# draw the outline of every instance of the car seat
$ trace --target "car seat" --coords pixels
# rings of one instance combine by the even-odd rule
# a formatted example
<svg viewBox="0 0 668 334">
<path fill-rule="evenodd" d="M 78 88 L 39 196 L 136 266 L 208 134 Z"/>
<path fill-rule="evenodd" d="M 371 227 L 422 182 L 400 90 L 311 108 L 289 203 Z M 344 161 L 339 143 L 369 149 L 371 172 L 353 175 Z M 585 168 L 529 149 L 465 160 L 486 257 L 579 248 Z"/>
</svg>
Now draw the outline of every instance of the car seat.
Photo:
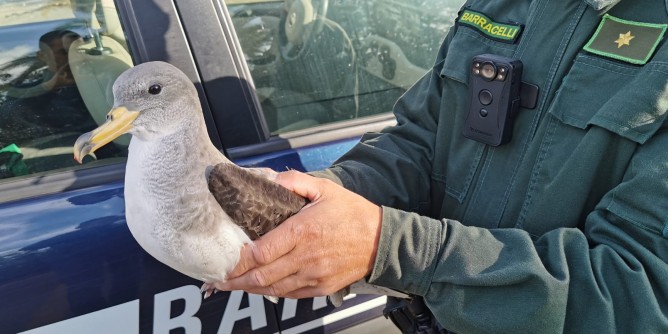
<svg viewBox="0 0 668 334">
<path fill-rule="evenodd" d="M 117 76 L 134 65 L 131 56 L 127 50 L 118 16 L 111 0 L 72 0 L 71 3 L 73 11 L 76 17 L 85 21 L 93 33 L 93 37 L 80 38 L 71 44 L 68 55 L 70 67 L 81 96 L 92 117 L 98 125 L 104 123 L 107 114 L 113 105 L 113 97 L 112 88 Z M 118 138 L 114 141 L 117 145 L 128 146 L 130 137 L 126 135 Z"/>
</svg>

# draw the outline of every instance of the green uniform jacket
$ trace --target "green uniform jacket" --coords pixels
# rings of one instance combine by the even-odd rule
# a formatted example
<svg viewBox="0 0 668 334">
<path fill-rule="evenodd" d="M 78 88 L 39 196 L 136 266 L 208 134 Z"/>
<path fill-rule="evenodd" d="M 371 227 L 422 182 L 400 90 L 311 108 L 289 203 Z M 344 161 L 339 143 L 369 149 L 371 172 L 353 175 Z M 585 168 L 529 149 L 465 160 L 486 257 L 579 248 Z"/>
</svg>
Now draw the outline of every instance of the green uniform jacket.
<svg viewBox="0 0 668 334">
<path fill-rule="evenodd" d="M 384 207 L 379 250 L 369 282 L 422 296 L 441 324 L 449 330 L 464 333 L 492 332 L 535 333 L 560 332 L 611 333 L 668 333 L 668 132 L 665 124 L 668 106 L 668 45 L 660 43 L 646 65 L 637 65 L 584 51 L 583 47 L 594 34 L 604 14 L 592 0 L 469 1 L 465 6 L 498 22 L 518 22 L 526 26 L 515 44 L 492 39 L 471 26 L 458 25 L 451 30 L 440 50 L 434 67 L 394 105 L 398 124 L 379 133 L 371 133 L 331 168 L 314 174 L 334 180 Z M 541 87 L 536 109 L 519 109 L 511 142 L 495 148 L 461 136 L 468 110 L 468 84 L 472 56 L 489 53 L 522 60 L 524 67 L 523 80 Z M 668 12 L 665 0 L 622 1 L 607 13 L 621 19 L 651 23 L 668 23 Z M 622 47 L 635 47 L 634 40 Z"/>
</svg>

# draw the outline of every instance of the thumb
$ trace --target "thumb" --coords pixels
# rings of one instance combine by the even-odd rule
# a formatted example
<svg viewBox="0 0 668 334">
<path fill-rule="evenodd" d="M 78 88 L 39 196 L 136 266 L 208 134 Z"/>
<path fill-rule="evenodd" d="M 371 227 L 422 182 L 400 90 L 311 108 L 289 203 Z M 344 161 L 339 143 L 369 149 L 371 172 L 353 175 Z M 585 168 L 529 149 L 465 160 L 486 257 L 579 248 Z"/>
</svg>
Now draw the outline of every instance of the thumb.
<svg viewBox="0 0 668 334">
<path fill-rule="evenodd" d="M 282 172 L 277 175 L 274 181 L 280 185 L 313 202 L 320 198 L 321 194 L 321 179 L 312 176 L 295 170 L 289 170 L 291 171 Z"/>
</svg>

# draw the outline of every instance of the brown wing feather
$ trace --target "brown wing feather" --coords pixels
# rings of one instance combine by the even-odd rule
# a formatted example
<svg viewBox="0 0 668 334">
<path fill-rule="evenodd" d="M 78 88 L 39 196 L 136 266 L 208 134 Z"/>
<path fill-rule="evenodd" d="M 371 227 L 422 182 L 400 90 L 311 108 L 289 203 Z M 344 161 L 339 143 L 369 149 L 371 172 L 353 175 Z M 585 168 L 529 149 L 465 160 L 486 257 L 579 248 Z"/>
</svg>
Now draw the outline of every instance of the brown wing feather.
<svg viewBox="0 0 668 334">
<path fill-rule="evenodd" d="M 254 240 L 271 230 L 288 218 L 299 211 L 307 202 L 304 198 L 281 186 L 265 178 L 230 163 L 220 163 L 213 168 L 208 179 L 208 187 L 224 211 Z"/>
</svg>

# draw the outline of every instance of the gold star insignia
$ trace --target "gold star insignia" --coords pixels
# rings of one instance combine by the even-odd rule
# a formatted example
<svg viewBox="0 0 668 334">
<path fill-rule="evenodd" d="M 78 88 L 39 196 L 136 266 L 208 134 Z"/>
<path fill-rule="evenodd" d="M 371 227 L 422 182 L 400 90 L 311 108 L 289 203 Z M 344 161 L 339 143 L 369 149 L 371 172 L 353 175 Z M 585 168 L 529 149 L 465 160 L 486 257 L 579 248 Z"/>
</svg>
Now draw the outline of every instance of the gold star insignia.
<svg viewBox="0 0 668 334">
<path fill-rule="evenodd" d="M 632 36 L 630 31 L 626 32 L 628 33 L 623 34 L 619 34 L 619 38 L 613 42 L 617 43 L 617 47 L 620 48 L 625 45 L 629 45 L 630 47 L 630 41 L 636 36 Z"/>
</svg>

